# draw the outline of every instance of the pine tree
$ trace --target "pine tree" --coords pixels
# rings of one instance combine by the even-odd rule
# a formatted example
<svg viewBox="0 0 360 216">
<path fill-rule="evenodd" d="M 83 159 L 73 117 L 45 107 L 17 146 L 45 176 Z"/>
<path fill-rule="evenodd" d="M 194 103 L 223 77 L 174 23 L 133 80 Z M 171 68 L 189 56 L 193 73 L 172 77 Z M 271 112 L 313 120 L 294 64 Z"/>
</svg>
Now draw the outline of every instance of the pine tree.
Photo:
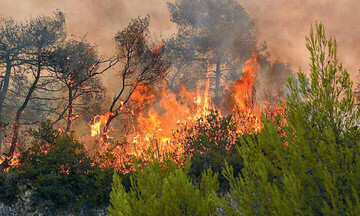
<svg viewBox="0 0 360 216">
<path fill-rule="evenodd" d="M 231 167 L 227 166 L 223 172 L 230 182 L 231 188 L 229 195 L 222 197 L 219 204 L 228 215 L 360 215 L 360 153 L 359 108 L 354 106 L 354 100 L 351 81 L 348 72 L 343 68 L 336 55 L 336 41 L 334 37 L 327 38 L 322 23 L 316 25 L 315 30 L 311 29 L 310 36 L 306 38 L 307 42 L 307 47 L 311 55 L 311 62 L 310 79 L 302 72 L 297 73 L 297 78 L 289 78 L 288 85 L 290 92 L 287 99 L 287 119 L 286 136 L 280 136 L 276 128 L 277 123 L 273 121 L 266 121 L 260 134 L 243 136 L 239 140 L 239 152 L 244 163 L 244 167 L 239 176 L 235 178 Z"/>
<path fill-rule="evenodd" d="M 177 166 L 170 160 L 161 161 L 156 158 L 141 170 L 137 171 L 131 179 L 131 184 L 130 191 L 126 191 L 119 176 L 114 174 L 112 189 L 110 196 L 111 205 L 108 209 L 111 216 L 130 215 L 207 215 L 215 213 L 215 203 L 212 197 L 219 187 L 217 179 L 218 175 L 213 173 L 210 169 L 203 173 L 200 185 L 193 185 L 187 174 L 191 165 L 188 162 L 184 169 Z"/>
</svg>

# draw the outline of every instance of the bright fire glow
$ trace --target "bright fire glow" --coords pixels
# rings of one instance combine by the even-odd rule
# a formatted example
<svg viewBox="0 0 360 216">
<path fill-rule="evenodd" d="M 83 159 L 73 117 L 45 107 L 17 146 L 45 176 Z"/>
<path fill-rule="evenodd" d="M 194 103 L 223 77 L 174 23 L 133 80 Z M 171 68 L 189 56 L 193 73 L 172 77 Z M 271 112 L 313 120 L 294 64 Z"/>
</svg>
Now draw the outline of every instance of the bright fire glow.
<svg viewBox="0 0 360 216">
<path fill-rule="evenodd" d="M 105 115 L 99 116 L 94 117 L 93 124 L 91 126 L 91 135 L 92 137 L 100 135 L 101 133 L 102 126 L 106 124 L 108 120 L 113 114 L 109 112 L 108 111 Z"/>
<path fill-rule="evenodd" d="M 260 68 L 257 55 L 253 54 L 249 60 L 247 60 L 242 70 L 244 75 L 240 79 L 235 81 L 235 83 L 232 95 L 234 106 L 233 110 L 235 119 L 237 123 L 237 131 L 239 134 L 255 132 L 259 132 L 261 129 L 261 113 L 260 108 L 256 106 L 253 100 L 254 96 L 254 88 L 257 76 L 258 71 Z"/>
<path fill-rule="evenodd" d="M 157 155 L 171 154 L 174 159 L 178 159 L 184 155 L 184 150 L 182 144 L 174 140 L 174 133 L 181 127 L 190 127 L 196 124 L 199 119 L 208 116 L 215 108 L 211 102 L 209 90 L 210 86 L 209 75 L 207 75 L 207 80 L 203 88 L 198 87 L 197 91 L 188 91 L 185 86 L 181 87 L 178 93 L 173 92 L 164 85 L 159 96 L 155 96 L 151 90 L 142 85 L 134 93 L 131 98 L 131 103 L 135 104 L 137 116 L 135 126 L 127 137 L 127 144 L 118 149 L 116 164 L 115 166 L 130 170 L 124 166 L 131 164 L 131 157 L 135 156 L 144 160 L 149 160 L 153 155 L 149 155 L 149 151 L 161 153 Z M 233 103 L 233 116 L 236 123 L 236 137 L 246 133 L 257 133 L 262 129 L 261 115 L 261 111 L 254 101 L 254 88 L 258 72 L 260 68 L 257 55 L 254 55 L 246 62 L 242 70 L 243 74 L 241 78 L 233 83 L 231 92 L 231 96 Z M 108 113 L 103 116 L 97 117 L 98 119 L 92 126 L 92 136 L 99 135 L 101 126 L 106 122 L 110 114 Z M 159 98 L 159 102 L 150 107 L 146 112 L 137 108 L 145 105 L 147 100 Z M 130 111 L 134 117 L 134 108 Z M 220 110 L 217 111 L 221 117 Z M 105 147 L 108 144 L 104 143 Z"/>
</svg>

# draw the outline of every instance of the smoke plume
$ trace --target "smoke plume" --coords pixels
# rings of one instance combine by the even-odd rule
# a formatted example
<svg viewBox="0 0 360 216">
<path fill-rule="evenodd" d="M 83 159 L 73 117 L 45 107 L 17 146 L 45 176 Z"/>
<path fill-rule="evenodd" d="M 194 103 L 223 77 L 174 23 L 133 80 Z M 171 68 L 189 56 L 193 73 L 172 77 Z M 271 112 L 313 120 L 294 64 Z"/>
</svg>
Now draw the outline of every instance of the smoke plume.
<svg viewBox="0 0 360 216">
<path fill-rule="evenodd" d="M 309 34 L 310 25 L 318 21 L 323 22 L 328 34 L 335 35 L 339 45 L 338 51 L 340 59 L 352 75 L 353 79 L 357 78 L 358 71 L 360 64 L 358 60 L 360 56 L 360 46 L 358 46 L 358 37 L 360 30 L 357 26 L 360 15 L 360 1 L 354 0 L 295 0 L 291 1 L 277 0 L 238 0 L 255 21 L 258 42 L 266 41 L 268 49 L 272 55 L 272 59 L 290 63 L 294 71 L 300 67 L 307 71 L 309 62 L 309 56 L 305 46 L 305 36 Z M 113 37 L 117 31 L 125 27 L 132 18 L 148 14 L 152 17 L 150 30 L 157 36 L 168 36 L 176 31 L 175 25 L 171 23 L 166 4 L 167 0 L 111 0 L 107 1 L 93 0 L 26 0 L 4 0 L 0 1 L 1 15 L 10 16 L 16 19 L 26 19 L 31 16 L 46 15 L 57 9 L 64 11 L 67 16 L 68 29 L 70 33 L 81 37 L 85 35 L 88 40 L 97 44 L 102 55 L 108 56 L 114 53 L 114 46 Z M 105 82 L 110 82 L 112 75 L 105 76 Z"/>
</svg>

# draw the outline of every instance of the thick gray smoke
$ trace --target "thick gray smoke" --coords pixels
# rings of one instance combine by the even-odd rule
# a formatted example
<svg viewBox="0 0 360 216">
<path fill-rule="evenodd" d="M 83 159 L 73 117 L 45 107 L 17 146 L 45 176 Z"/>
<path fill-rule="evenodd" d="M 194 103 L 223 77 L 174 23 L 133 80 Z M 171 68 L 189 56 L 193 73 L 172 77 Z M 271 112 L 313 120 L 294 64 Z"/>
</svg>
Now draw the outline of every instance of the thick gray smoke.
<svg viewBox="0 0 360 216">
<path fill-rule="evenodd" d="M 278 0 L 238 0 L 256 22 L 257 35 L 259 42 L 266 41 L 273 60 L 278 60 L 290 63 L 293 69 L 297 70 L 299 66 L 306 72 L 309 63 L 307 51 L 305 47 L 305 36 L 309 34 L 310 25 L 314 24 L 316 20 L 323 22 L 328 33 L 336 36 L 339 46 L 338 52 L 341 60 L 355 79 L 360 67 L 360 47 L 358 43 L 358 37 L 360 30 L 357 23 L 360 18 L 360 1 L 356 0 L 294 0 L 290 1 Z M 151 29 L 158 38 L 161 34 L 165 37 L 176 31 L 176 27 L 170 22 L 170 18 L 166 3 L 169 0 L 110 0 L 105 1 L 93 0 L 0 0 L 0 15 L 11 16 L 17 19 L 25 19 L 31 16 L 48 15 L 58 8 L 66 13 L 69 33 L 79 36 L 87 35 L 87 39 L 99 45 L 99 49 L 102 55 L 106 56 L 111 55 L 114 51 L 113 37 L 117 31 L 126 26 L 131 18 L 148 14 L 152 17 L 151 24 Z M 105 82 L 110 82 L 112 75 L 105 76 Z"/>
</svg>

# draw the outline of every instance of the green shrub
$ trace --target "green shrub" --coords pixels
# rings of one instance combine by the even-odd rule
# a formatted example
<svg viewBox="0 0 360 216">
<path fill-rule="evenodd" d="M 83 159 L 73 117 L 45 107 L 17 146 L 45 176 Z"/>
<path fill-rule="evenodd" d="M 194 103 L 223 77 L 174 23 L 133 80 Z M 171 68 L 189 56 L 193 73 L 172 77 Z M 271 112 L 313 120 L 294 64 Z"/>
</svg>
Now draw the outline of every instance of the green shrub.
<svg viewBox="0 0 360 216">
<path fill-rule="evenodd" d="M 92 206 L 108 205 L 110 197 L 109 197 L 111 190 L 111 186 L 114 169 L 109 167 L 107 168 L 97 168 L 93 170 L 87 175 L 85 177 L 87 178 L 83 180 L 86 181 L 88 186 L 84 191 L 83 189 L 82 196 L 81 194 L 82 199 Z"/>
<path fill-rule="evenodd" d="M 178 167 L 170 160 L 162 161 L 154 160 L 138 171 L 131 177 L 131 186 L 130 191 L 126 192 L 121 179 L 116 173 L 114 177 L 110 198 L 111 206 L 108 208 L 110 215 L 209 215 L 215 212 L 215 204 L 212 198 L 214 191 L 218 190 L 217 174 L 214 174 L 210 169 L 203 173 L 200 185 L 193 185 L 187 175 L 191 164 L 188 162 L 184 169 Z"/>
<path fill-rule="evenodd" d="M 209 115 L 203 118 L 199 119 L 195 125 L 191 127 L 185 127 L 176 133 L 175 136 L 180 145 L 183 145 L 186 153 L 186 155 L 191 155 L 191 166 L 189 171 L 189 175 L 195 184 L 199 183 L 202 175 L 206 170 L 210 169 L 219 175 L 219 182 L 221 191 L 229 190 L 229 185 L 227 180 L 221 173 L 226 161 L 233 167 L 237 175 L 243 166 L 242 162 L 236 150 L 235 140 L 237 139 L 235 134 L 236 128 L 235 122 L 233 120 L 232 116 L 223 117 L 216 111 L 212 111 Z"/>
<path fill-rule="evenodd" d="M 230 186 L 228 181 L 221 172 L 225 166 L 225 161 L 234 168 L 235 175 L 239 174 L 241 169 L 243 168 L 243 164 L 241 158 L 237 152 L 230 154 L 222 154 L 218 152 L 211 151 L 207 151 L 200 155 L 194 155 L 191 159 L 191 166 L 188 175 L 192 180 L 194 184 L 200 183 L 202 175 L 206 170 L 211 169 L 214 173 L 218 174 L 219 186 L 220 192 L 224 192 L 229 190 Z"/>
<path fill-rule="evenodd" d="M 41 200 L 49 201 L 57 206 L 61 206 L 86 203 L 93 205 L 99 205 L 107 203 L 111 184 L 112 169 L 100 169 L 93 165 L 93 162 L 86 152 L 82 144 L 78 141 L 73 133 L 63 133 L 53 129 L 51 123 L 47 122 L 42 124 L 37 130 L 31 130 L 30 133 L 34 138 L 31 143 L 31 147 L 22 152 L 20 159 L 20 165 L 18 169 L 22 174 L 22 178 L 29 180 L 35 192 L 35 196 Z"/>
<path fill-rule="evenodd" d="M 13 172 L 0 172 L 0 200 L 1 202 L 10 203 L 14 202 L 17 199 L 20 192 L 18 185 L 18 183 L 20 180 L 19 173 L 15 171 L 11 171 Z"/>
</svg>

